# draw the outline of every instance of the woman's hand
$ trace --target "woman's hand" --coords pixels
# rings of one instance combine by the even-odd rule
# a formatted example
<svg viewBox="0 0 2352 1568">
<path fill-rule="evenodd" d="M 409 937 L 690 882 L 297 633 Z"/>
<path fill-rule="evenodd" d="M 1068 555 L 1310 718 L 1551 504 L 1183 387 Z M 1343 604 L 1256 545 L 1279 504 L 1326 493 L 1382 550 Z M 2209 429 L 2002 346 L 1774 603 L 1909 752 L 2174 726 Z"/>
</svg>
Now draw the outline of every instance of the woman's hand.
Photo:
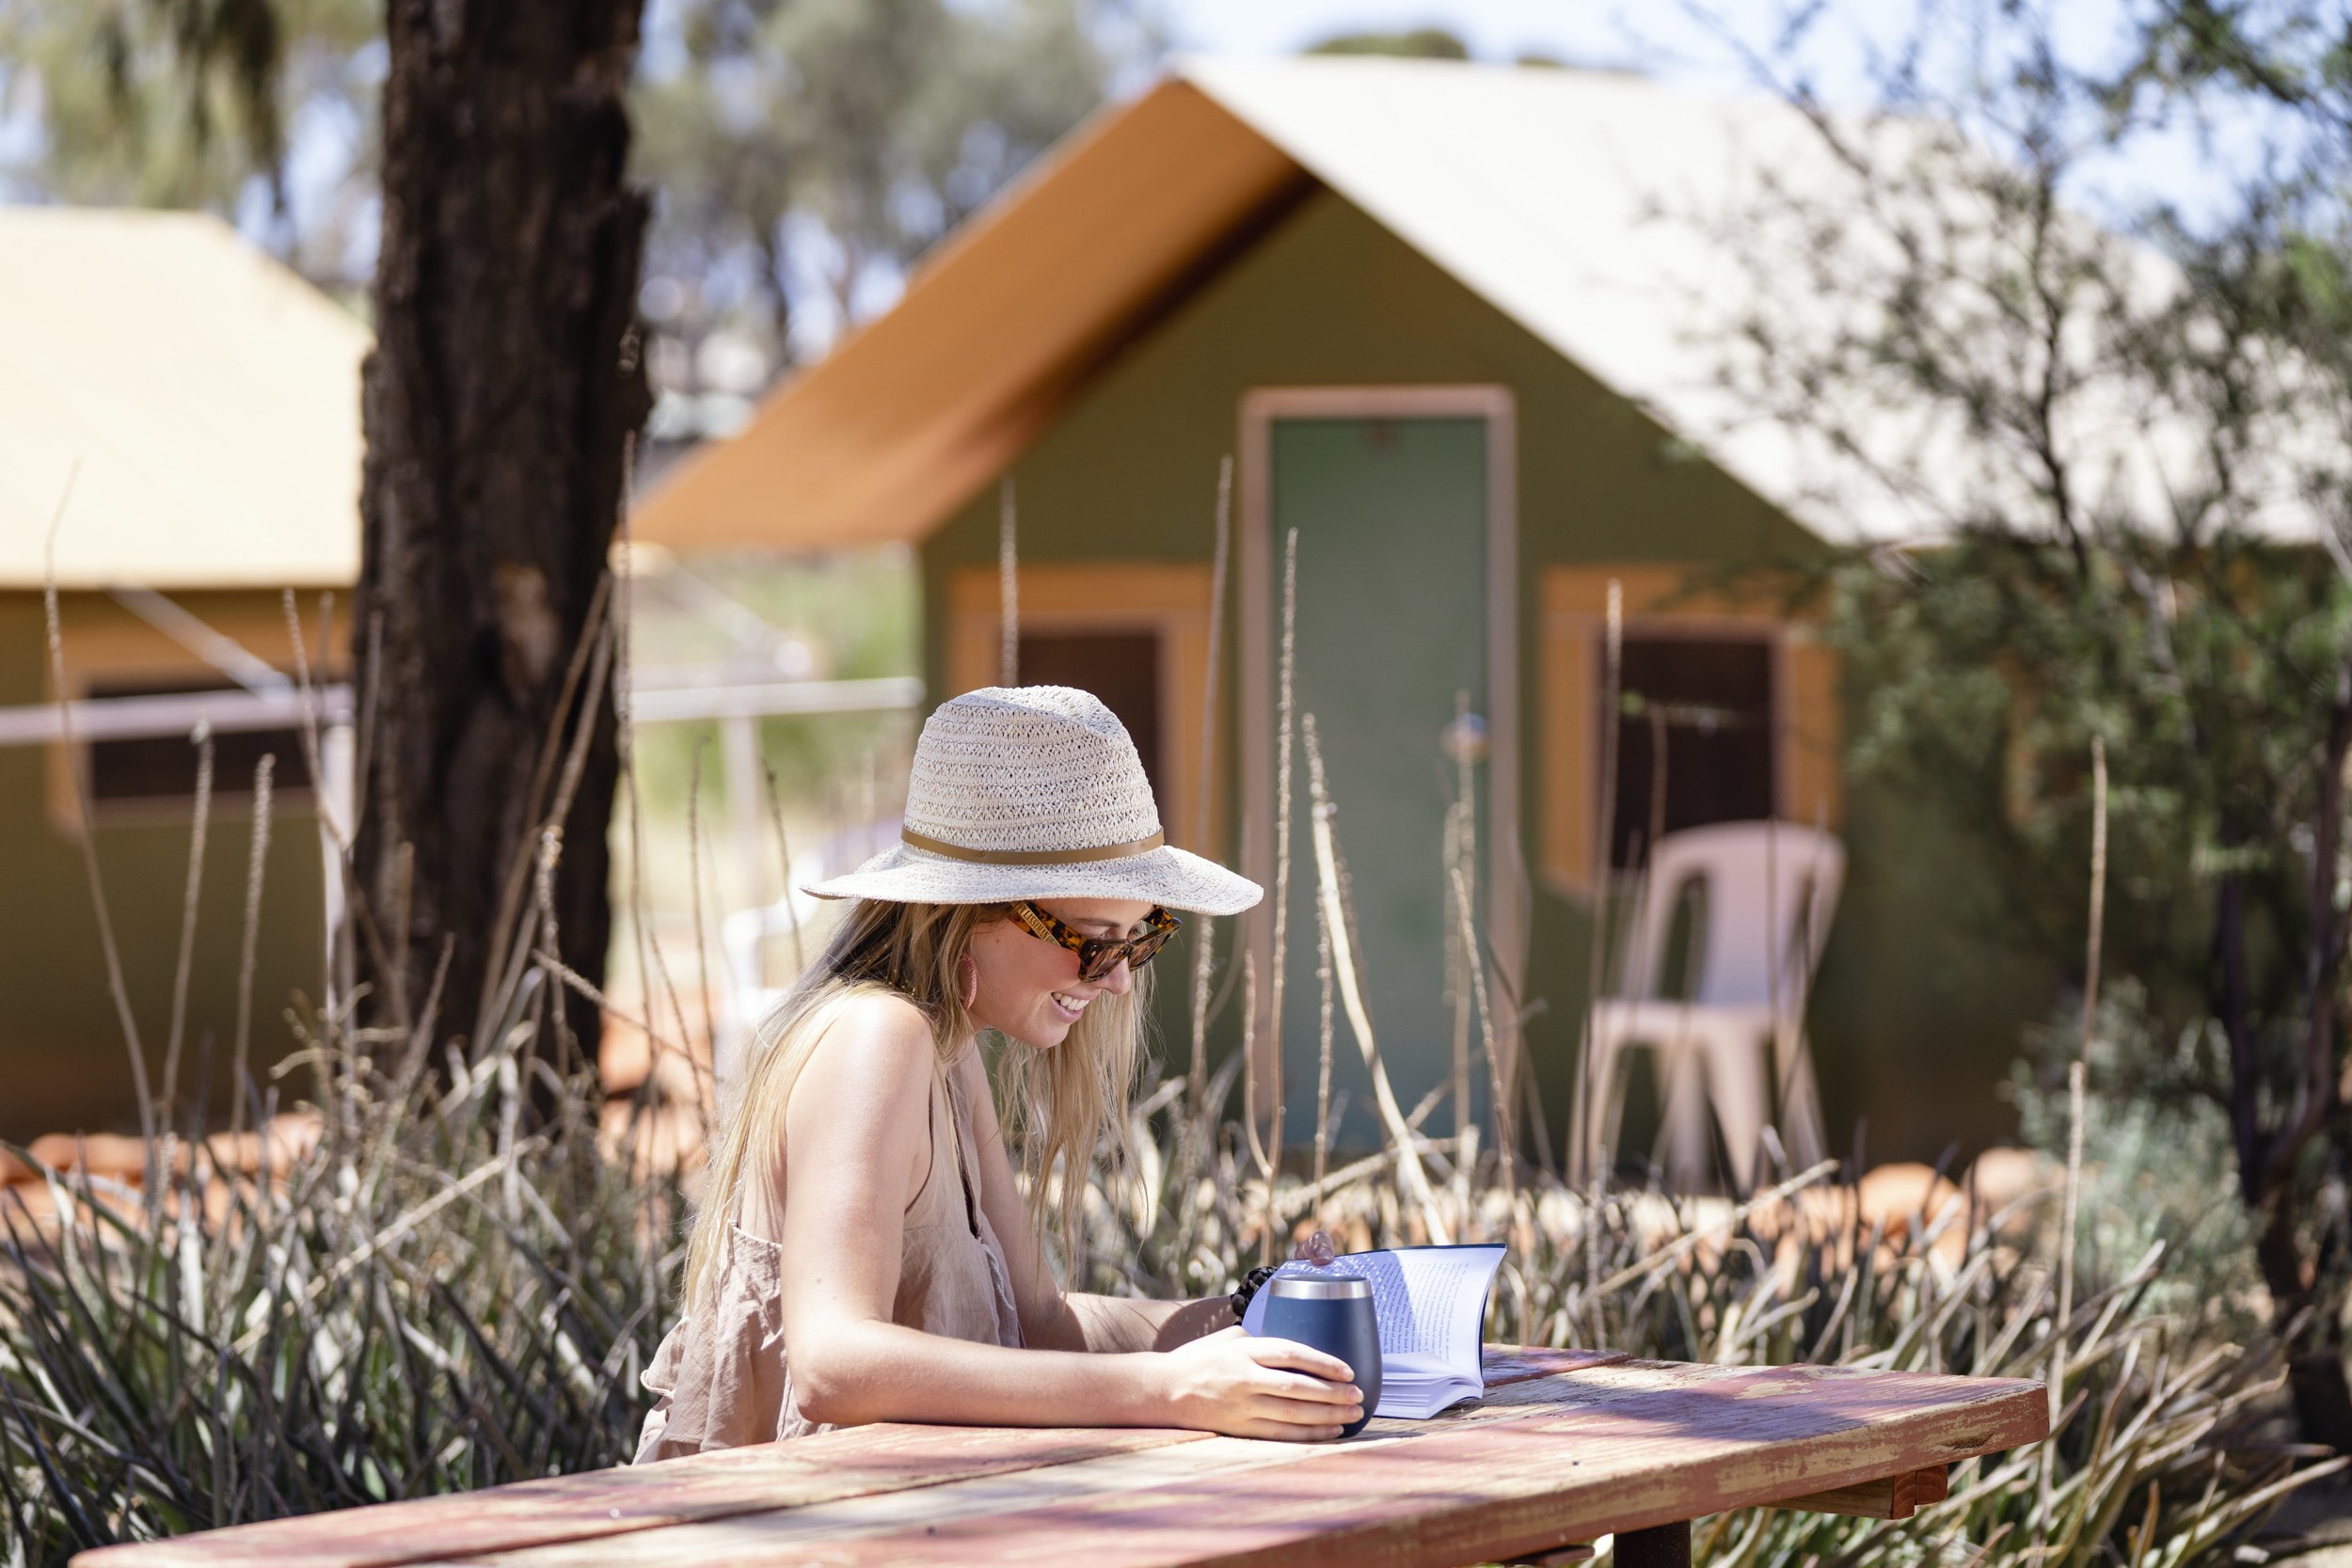
<svg viewBox="0 0 2352 1568">
<path fill-rule="evenodd" d="M 1352 1371 L 1343 1361 L 1291 1340 L 1250 1336 L 1237 1325 L 1187 1343 L 1163 1355 L 1164 1389 L 1173 1425 L 1239 1436 L 1304 1441 L 1332 1439 L 1362 1414 L 1360 1393 L 1351 1382 Z"/>
</svg>

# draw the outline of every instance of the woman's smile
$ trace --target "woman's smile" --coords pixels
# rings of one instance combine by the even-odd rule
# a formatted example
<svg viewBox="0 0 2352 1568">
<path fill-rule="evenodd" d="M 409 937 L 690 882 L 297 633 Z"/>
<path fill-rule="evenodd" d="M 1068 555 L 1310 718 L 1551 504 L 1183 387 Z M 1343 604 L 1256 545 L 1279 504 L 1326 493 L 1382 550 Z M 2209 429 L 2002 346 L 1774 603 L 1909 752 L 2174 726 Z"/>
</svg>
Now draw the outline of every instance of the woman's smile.
<svg viewBox="0 0 2352 1568">
<path fill-rule="evenodd" d="M 971 950 L 977 966 L 975 994 L 968 1009 L 975 1022 L 1044 1050 L 1060 1044 L 1101 996 L 1127 992 L 1133 978 L 1123 962 L 1094 982 L 1078 978 L 1079 955 L 1053 942 L 1041 940 L 1009 918 L 992 923 L 974 935 Z M 1139 927 L 1153 907 L 1137 900 L 1070 898 L 1039 907 L 1090 937 L 1121 939 Z"/>
</svg>

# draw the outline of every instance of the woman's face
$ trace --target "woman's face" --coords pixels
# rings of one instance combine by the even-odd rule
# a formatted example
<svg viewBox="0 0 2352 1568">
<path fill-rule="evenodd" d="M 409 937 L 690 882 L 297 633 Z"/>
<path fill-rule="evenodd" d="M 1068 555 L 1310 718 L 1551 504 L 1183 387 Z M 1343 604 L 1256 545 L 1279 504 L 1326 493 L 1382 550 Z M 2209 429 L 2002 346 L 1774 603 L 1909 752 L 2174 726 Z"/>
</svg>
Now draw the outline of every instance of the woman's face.
<svg viewBox="0 0 2352 1568">
<path fill-rule="evenodd" d="M 1059 1044 L 1100 995 L 1127 993 L 1133 984 L 1130 970 L 1122 961 L 1095 982 L 1079 980 L 1079 954 L 1033 934 L 1016 921 L 1008 919 L 986 925 L 974 934 L 971 948 L 977 977 L 977 993 L 969 1010 L 975 1022 L 1042 1050 Z M 1037 908 L 1088 937 L 1117 940 L 1139 934 L 1153 906 L 1137 900 L 1070 898 L 1034 901 Z"/>
</svg>

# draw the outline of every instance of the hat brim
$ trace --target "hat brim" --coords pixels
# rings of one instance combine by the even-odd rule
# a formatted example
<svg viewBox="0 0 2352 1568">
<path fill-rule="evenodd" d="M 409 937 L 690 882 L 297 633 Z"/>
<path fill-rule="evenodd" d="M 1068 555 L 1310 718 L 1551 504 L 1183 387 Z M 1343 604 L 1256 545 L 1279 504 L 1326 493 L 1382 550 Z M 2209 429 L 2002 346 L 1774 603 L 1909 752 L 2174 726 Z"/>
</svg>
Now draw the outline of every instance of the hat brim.
<svg viewBox="0 0 2352 1568">
<path fill-rule="evenodd" d="M 1059 865 L 1009 866 L 950 859 L 900 844 L 882 852 L 849 874 L 803 887 L 805 894 L 831 899 L 864 898 L 893 902 L 957 904 L 994 903 L 1027 898 L 1087 897 L 1138 899 L 1172 909 L 1214 915 L 1233 915 L 1255 906 L 1263 895 L 1261 886 L 1193 853 L 1167 846 L 1116 860 Z"/>
</svg>

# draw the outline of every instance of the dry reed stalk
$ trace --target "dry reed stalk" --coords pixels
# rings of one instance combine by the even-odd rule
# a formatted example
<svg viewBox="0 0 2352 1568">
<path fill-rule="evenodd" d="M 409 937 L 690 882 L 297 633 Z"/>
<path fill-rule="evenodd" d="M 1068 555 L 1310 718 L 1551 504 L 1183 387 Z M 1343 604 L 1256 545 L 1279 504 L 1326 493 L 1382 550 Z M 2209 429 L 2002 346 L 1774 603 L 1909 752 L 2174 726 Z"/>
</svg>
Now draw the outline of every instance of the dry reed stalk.
<svg viewBox="0 0 2352 1568">
<path fill-rule="evenodd" d="M 1467 980 L 1467 959 L 1460 947 L 1457 920 L 1449 917 L 1445 924 L 1445 997 L 1450 1018 L 1450 1070 L 1445 1090 L 1453 1101 L 1454 1131 L 1457 1140 L 1473 1122 L 1470 1092 L 1470 1043 L 1471 1005 Z M 1464 830 L 1462 804 L 1457 800 L 1447 812 L 1444 821 L 1441 853 L 1444 881 L 1443 897 L 1450 911 L 1455 895 L 1455 883 L 1463 862 L 1462 840 Z"/>
<path fill-rule="evenodd" d="M 554 877 L 561 858 L 563 832 L 561 825 L 552 823 L 541 829 L 534 886 L 539 929 L 546 952 L 560 953 L 560 934 L 554 893 Z M 543 970 L 542 1005 L 554 1025 L 557 1039 L 559 1074 L 569 1075 L 579 1068 L 577 1039 L 569 1026 L 567 1010 L 562 1004 L 560 984 Z M 525 1060 L 535 1059 L 538 1031 L 534 1030 L 525 1044 Z M 567 1095 L 560 1102 L 568 1109 L 574 1102 Z"/>
<path fill-rule="evenodd" d="M 320 705 L 296 597 L 291 588 L 281 590 L 280 604 L 289 637 L 301 720 L 295 730 L 311 781 L 321 832 L 334 851 L 331 871 L 343 884 L 343 911 L 363 939 L 379 974 L 385 976 L 395 1026 L 405 1033 L 413 1018 L 406 991 L 405 962 L 396 965 L 358 884 L 353 850 L 352 824 L 341 822 L 324 793 L 326 774 L 320 725 Z M 325 974 L 326 1015 L 332 1018 L 342 1015 L 331 932 Z M 407 929 L 406 879 L 403 878 L 400 932 Z M 404 872 L 414 863 L 404 861 Z"/>
<path fill-rule="evenodd" d="M 2093 805 L 2090 896 L 2086 949 L 2086 979 L 2080 1026 L 2080 1059 L 2087 1061 L 2094 1037 L 2101 974 L 2108 827 L 2108 774 L 2104 736 L 2092 737 Z"/>
<path fill-rule="evenodd" d="M 578 641 L 574 646 L 525 799 L 524 821 L 528 829 L 564 821 L 582 766 L 614 652 L 607 634 L 615 579 L 610 569 L 598 578 Z M 536 832 L 526 831 L 519 838 L 501 895 L 473 1036 L 485 1038 L 512 1006 L 514 994 L 534 942 L 530 929 L 531 911 L 524 901 L 537 849 Z M 565 725 L 577 701 L 580 705 L 569 748 L 564 745 Z M 550 807 L 547 794 L 554 783 L 558 798 Z"/>
<path fill-rule="evenodd" d="M 1688 1256 L 1708 1241 L 1730 1232 L 1759 1209 L 1783 1200 L 1821 1180 L 1837 1168 L 1838 1161 L 1832 1159 L 1820 1162 L 1808 1169 L 1741 1202 L 1709 1224 L 1688 1230 L 1668 1245 L 1647 1254 L 1598 1282 L 1589 1293 L 1595 1297 L 1608 1295 Z"/>
<path fill-rule="evenodd" d="M 1230 556 L 1230 515 L 1233 461 L 1229 453 L 1220 462 L 1214 540 L 1199 768 L 1196 783 L 1194 834 L 1196 852 L 1210 854 L 1211 797 L 1215 775 L 1213 763 L 1218 707 L 1222 620 Z M 1194 950 L 1191 999 L 1191 1052 L 1187 1078 L 1190 1093 L 1191 1121 L 1198 1124 L 1204 1116 L 1207 1078 L 1205 1056 L 1208 1006 L 1214 945 L 1211 916 L 1200 916 Z M 1186 1159 L 1184 1169 L 1190 1173 L 1195 1161 Z"/>
<path fill-rule="evenodd" d="M 1319 997 L 1317 1117 L 1313 1143 L 1312 1180 L 1318 1192 L 1327 1169 L 1334 1032 L 1333 948 L 1330 914 L 1327 900 L 1317 901 L 1317 973 Z M 1311 763 L 1311 774 L 1316 773 L 1317 748 L 1314 736 L 1313 714 L 1305 717 L 1307 742 Z M 1319 802 L 1312 808 L 1319 813 L 1324 809 Z"/>
<path fill-rule="evenodd" d="M 633 705 L 630 689 L 633 668 L 632 644 L 635 559 L 628 497 L 632 492 L 636 438 L 633 431 L 625 442 L 623 476 L 615 531 L 620 542 L 614 587 L 614 704 L 619 781 L 627 816 L 628 839 L 628 904 L 637 948 L 637 973 L 647 1018 L 653 1014 L 655 999 L 647 910 L 642 879 L 643 847 L 642 815 L 635 764 Z"/>
<path fill-rule="evenodd" d="M 1212 1011 L 1215 934 L 1214 918 L 1203 914 L 1196 920 L 1189 990 L 1190 1052 L 1184 1079 L 1185 1096 L 1172 1180 L 1183 1200 L 1178 1209 L 1175 1257 L 1189 1258 L 1195 1240 L 1200 1206 L 1193 1200 L 1200 1176 L 1213 1150 L 1224 1096 L 1220 1095 L 1212 1108 L 1206 1057 L 1207 1028 Z M 1220 462 L 1208 612 L 1208 630 L 1194 816 L 1194 848 L 1209 854 L 1215 747 L 1219 696 L 1223 610 L 1230 559 L 1230 505 L 1233 464 L 1230 453 Z"/>
<path fill-rule="evenodd" d="M 698 736 L 691 753 L 687 808 L 689 887 L 699 992 L 706 1044 L 712 1048 L 715 1079 L 715 1015 L 710 986 L 707 944 L 705 926 L 702 873 L 703 847 L 699 814 L 703 752 L 707 737 Z"/>
<path fill-rule="evenodd" d="M 1816 796 L 1814 824 L 1816 838 L 1804 873 L 1804 902 L 1798 932 L 1804 942 L 1804 960 L 1795 971 L 1796 988 L 1788 1011 L 1786 1027 L 1776 1010 L 1773 1039 L 1775 1071 L 1778 1079 L 1778 1100 L 1785 1118 L 1809 1050 L 1804 1030 L 1814 975 L 1813 957 L 1819 946 L 1815 924 L 1820 899 L 1820 846 L 1828 833 L 1826 798 Z M 1814 1108 L 1817 1125 L 1820 1119 L 1818 1102 Z M 1818 1079 L 1814 1085 L 1818 1101 Z"/>
<path fill-rule="evenodd" d="M 123 975 L 119 951 L 106 899 L 96 850 L 94 816 L 84 768 L 71 768 L 81 856 L 97 916 L 109 987 L 130 1058 L 142 1132 L 152 1147 L 158 1130 L 154 1104 L 140 1039 Z M 47 651 L 63 750 L 70 759 L 76 755 L 63 650 L 59 599 L 55 562 L 56 543 L 79 476 L 78 459 L 70 468 L 45 540 L 43 605 Z"/>
<path fill-rule="evenodd" d="M 164 1067 L 160 1103 L 167 1118 L 177 1100 L 178 1074 L 184 1034 L 188 990 L 192 975 L 194 944 L 214 782 L 215 750 L 209 721 L 199 721 L 192 738 L 198 749 L 198 765 L 186 880 L 184 889 L 180 937 L 174 974 L 172 1007 Z"/>
<path fill-rule="evenodd" d="M 1270 1063 L 1273 1117 L 1267 1155 L 1266 1217 L 1262 1261 L 1272 1261 L 1275 1180 L 1279 1168 L 1285 1132 L 1285 1079 L 1282 1037 L 1293 809 L 1293 742 L 1295 705 L 1297 531 L 1295 527 L 1286 535 L 1278 699 L 1278 749 L 1276 822 L 1276 886 L 1273 923 L 1267 1054 Z"/>
<path fill-rule="evenodd" d="M 1518 1148 L 1510 1117 L 1511 1095 L 1498 1048 L 1483 966 L 1478 960 L 1475 929 L 1471 920 L 1468 880 L 1456 867 L 1454 902 L 1459 921 L 1463 946 L 1470 955 L 1469 977 L 1478 1017 L 1484 1054 L 1488 1066 L 1495 1123 L 1495 1151 L 1505 1193 L 1509 1232 L 1523 1256 L 1533 1252 L 1533 1240 L 1520 1238 L 1520 1208 L 1517 1168 Z M 1523 1335 L 1528 1326 L 1523 1316 L 1521 1329 Z"/>
<path fill-rule="evenodd" d="M 1319 885 L 1323 923 L 1329 936 L 1333 967 L 1340 996 L 1371 1078 L 1375 1101 L 1397 1156 L 1399 1178 L 1407 1200 L 1421 1208 L 1434 1243 L 1450 1245 L 1454 1230 L 1439 1206 L 1415 1148 L 1417 1140 L 1399 1105 L 1379 1055 L 1372 1023 L 1361 994 L 1331 816 L 1333 816 L 1313 715 L 1304 716 L 1302 730 L 1309 768 L 1311 802 L 1309 818 Z"/>
<path fill-rule="evenodd" d="M 242 1131 L 245 1103 L 243 1089 L 248 1078 L 253 988 L 258 955 L 259 917 L 272 822 L 272 788 L 276 758 L 273 753 L 264 753 L 256 766 L 245 897 L 232 1064 L 232 1133 Z"/>
<path fill-rule="evenodd" d="M 1613 845 L 1616 822 L 1616 783 L 1623 634 L 1623 595 L 1621 580 L 1613 577 L 1608 580 L 1604 644 L 1599 808 L 1591 875 L 1593 903 L 1585 1006 L 1580 1033 L 1572 1133 L 1569 1141 L 1573 1155 L 1568 1179 L 1589 1182 L 1588 1212 L 1597 1212 L 1606 1180 L 1606 1157 L 1593 1134 L 1598 1118 L 1593 1097 L 1606 1088 L 1592 1082 L 1592 1042 L 1610 935 L 1609 907 Z"/>
<path fill-rule="evenodd" d="M 651 1022 L 648 1017 L 633 1014 L 621 1007 L 602 990 L 564 963 L 551 949 L 543 947 L 533 954 L 534 962 L 545 969 L 554 979 L 597 1007 L 606 1016 L 644 1033 L 655 1057 L 668 1052 L 691 1059 L 685 1046 L 664 1037 Z"/>
<path fill-rule="evenodd" d="M 1477 1132 L 1470 1084 L 1471 1003 L 1468 974 L 1476 955 L 1464 951 L 1458 916 L 1445 921 L 1445 989 L 1451 1025 L 1451 1070 L 1446 1084 L 1414 1112 L 1411 1123 L 1416 1126 L 1440 1091 L 1452 1099 L 1455 1139 L 1453 1201 L 1466 1235 L 1470 1232 L 1472 1212 L 1471 1177 L 1477 1159 Z M 1442 839 L 1443 901 L 1450 911 L 1458 898 L 1465 867 L 1472 864 L 1470 844 L 1475 839 L 1472 771 L 1466 746 L 1456 751 L 1456 795 L 1445 816 Z M 1469 692 L 1457 691 L 1456 722 L 1465 721 L 1469 712 Z"/>
<path fill-rule="evenodd" d="M 788 931 L 792 941 L 796 979 L 806 968 L 803 935 L 794 895 L 791 862 L 781 800 L 780 785 L 773 768 L 762 755 L 761 762 L 771 822 L 776 835 L 778 855 L 782 869 L 783 899 Z"/>
<path fill-rule="evenodd" d="M 1278 1212 L 1285 1220 L 1306 1212 L 1329 1196 L 1344 1193 L 1347 1188 L 1375 1177 L 1395 1162 L 1398 1149 L 1391 1146 L 1345 1164 L 1313 1183 L 1288 1189 L 1278 1203 Z M 1460 1146 L 1453 1141 L 1424 1138 L 1415 1135 L 1410 1146 L 1418 1153 L 1438 1156 Z M 1471 1148 L 1475 1147 L 1478 1130 L 1473 1126 L 1470 1136 Z"/>
<path fill-rule="evenodd" d="M 1467 744 L 1456 752 L 1457 784 L 1455 857 L 1448 872 L 1447 901 L 1455 911 L 1454 942 L 1461 966 L 1457 982 L 1464 993 L 1456 1006 L 1474 1004 L 1482 1053 L 1487 1065 L 1494 1122 L 1495 1151 L 1503 1179 L 1510 1229 L 1520 1224 L 1517 1164 L 1518 1153 L 1512 1116 L 1518 1063 L 1500 1047 L 1477 935 L 1473 908 L 1478 845 L 1474 787 L 1474 755 Z M 1457 1120 L 1469 1126 L 1467 1040 L 1457 1047 L 1458 1097 Z M 1468 714 L 1468 694 L 1457 694 L 1457 716 Z M 1467 1209 L 1463 1210 L 1463 1224 L 1469 1224 Z M 1467 1018 L 1457 1027 L 1466 1033 Z M 1521 1330 L 1528 1328 L 1523 1311 Z"/>
<path fill-rule="evenodd" d="M 2069 1328 L 2072 1323 L 2077 1225 L 2087 1094 L 2087 1064 L 2096 1027 L 2097 991 L 2103 937 L 2107 837 L 2107 768 L 2103 736 L 2092 739 L 2092 835 L 2085 989 L 2077 1055 L 2068 1068 L 2070 1132 L 2058 1261 L 2058 1307 L 2051 1338 L 2049 1389 L 2053 1423 L 2063 1409 L 2069 1367 Z M 2045 1515 L 2054 1481 L 2053 1461 L 2045 1457 L 2040 1479 Z"/>
<path fill-rule="evenodd" d="M 1000 524 L 999 555 L 1000 624 L 999 685 L 1008 689 L 1018 685 L 1019 624 L 1017 573 L 1017 521 L 1013 476 L 1008 471 L 1000 483 Z"/>
<path fill-rule="evenodd" d="M 1270 1180 L 1272 1168 L 1268 1151 L 1260 1137 L 1257 1102 L 1258 1087 L 1254 1055 L 1257 1040 L 1257 972 L 1255 952 L 1246 946 L 1242 952 L 1243 1027 L 1243 1046 L 1245 1069 L 1242 1074 L 1244 1103 L 1243 1128 L 1250 1159 L 1261 1177 Z"/>
</svg>

